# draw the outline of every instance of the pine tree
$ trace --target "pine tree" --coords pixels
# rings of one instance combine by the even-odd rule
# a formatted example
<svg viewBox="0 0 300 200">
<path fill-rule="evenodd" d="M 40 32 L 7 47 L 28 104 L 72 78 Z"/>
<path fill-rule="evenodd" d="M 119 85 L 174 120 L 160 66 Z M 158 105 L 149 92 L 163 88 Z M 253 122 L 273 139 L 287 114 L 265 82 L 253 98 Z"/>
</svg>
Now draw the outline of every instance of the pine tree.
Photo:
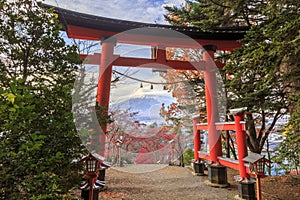
<svg viewBox="0 0 300 200">
<path fill-rule="evenodd" d="M 294 123 L 299 117 L 299 111 L 296 109 L 299 103 L 293 96 L 299 88 L 299 46 L 299 40 L 300 36 L 299 31 L 300 25 L 299 2 L 286 0 L 258 1 L 251 0 L 231 1 L 227 0 L 223 1 L 205 0 L 187 1 L 185 6 L 180 8 L 172 7 L 166 7 L 169 14 L 165 15 L 166 20 L 175 25 L 196 26 L 204 30 L 213 31 L 214 28 L 223 27 L 235 27 L 246 26 L 250 28 L 245 37 L 242 41 L 244 45 L 241 49 L 237 50 L 229 55 L 224 57 L 228 62 L 223 72 L 232 76 L 226 82 L 229 96 L 228 103 L 228 107 L 242 107 L 247 106 L 251 112 L 260 115 L 247 114 L 249 131 L 247 135 L 248 145 L 251 151 L 260 153 L 266 140 L 276 121 L 279 117 L 287 112 L 291 113 Z M 295 135 L 299 135 L 299 124 L 293 123 Z M 273 120 L 267 128 L 267 119 L 273 118 Z M 259 130 L 255 130 L 257 125 L 260 126 Z"/>
</svg>

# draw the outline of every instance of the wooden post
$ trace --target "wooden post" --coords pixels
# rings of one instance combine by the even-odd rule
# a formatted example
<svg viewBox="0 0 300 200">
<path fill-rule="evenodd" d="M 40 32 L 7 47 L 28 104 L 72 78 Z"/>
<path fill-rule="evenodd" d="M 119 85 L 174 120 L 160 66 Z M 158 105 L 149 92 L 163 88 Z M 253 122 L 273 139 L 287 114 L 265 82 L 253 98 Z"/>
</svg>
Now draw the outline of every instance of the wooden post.
<svg viewBox="0 0 300 200">
<path fill-rule="evenodd" d="M 101 106 L 105 107 L 105 110 L 103 114 L 108 114 L 109 103 L 110 91 L 111 82 L 112 70 L 113 55 L 115 43 L 115 41 L 112 41 L 108 39 L 103 41 L 102 42 L 102 50 L 100 64 L 99 72 L 99 76 L 97 90 L 97 95 L 96 100 L 99 106 Z M 104 156 L 106 139 L 105 135 L 107 128 L 106 124 L 100 124 L 102 130 L 100 131 L 99 138 L 99 147 L 98 154 L 102 156 Z"/>
<path fill-rule="evenodd" d="M 104 40 L 102 43 L 102 48 L 100 64 L 99 73 L 98 85 L 97 92 L 97 100 L 96 100 L 100 106 L 105 106 L 108 110 L 109 103 L 110 89 L 111 83 L 112 69 L 113 55 L 115 43 L 112 41 L 108 41 Z"/>
<path fill-rule="evenodd" d="M 212 162 L 216 163 L 218 159 L 217 157 L 222 155 L 222 148 L 221 139 L 220 135 L 216 129 L 215 122 L 219 121 L 218 116 L 219 118 L 218 108 L 217 93 L 217 89 L 216 72 L 217 68 L 214 62 L 214 53 L 216 49 L 216 47 L 212 45 L 208 45 L 203 47 L 204 48 L 203 55 L 203 59 L 205 63 L 206 68 L 204 74 L 205 82 L 206 104 L 207 115 L 208 131 L 208 136 L 210 152 L 210 157 Z"/>
<path fill-rule="evenodd" d="M 195 162 L 198 162 L 199 161 L 198 150 L 199 152 L 201 145 L 200 136 L 200 132 L 201 131 L 197 130 L 197 124 L 199 123 L 200 117 L 197 117 L 193 118 L 193 124 L 194 140 L 194 158 Z"/>
<path fill-rule="evenodd" d="M 246 134 L 242 129 L 241 121 L 243 120 L 243 116 L 244 112 L 242 112 L 234 115 L 235 123 L 236 136 L 238 155 L 240 177 L 244 179 L 249 177 L 248 176 L 246 172 L 246 168 L 245 163 L 243 159 L 247 156 L 247 149 L 246 138 Z"/>
<path fill-rule="evenodd" d="M 93 200 L 93 179 L 94 178 L 90 177 L 90 185 L 89 196 L 89 200 Z"/>
<path fill-rule="evenodd" d="M 260 176 L 256 176 L 256 180 L 257 192 L 257 200 L 262 200 L 261 191 L 261 187 Z"/>
</svg>

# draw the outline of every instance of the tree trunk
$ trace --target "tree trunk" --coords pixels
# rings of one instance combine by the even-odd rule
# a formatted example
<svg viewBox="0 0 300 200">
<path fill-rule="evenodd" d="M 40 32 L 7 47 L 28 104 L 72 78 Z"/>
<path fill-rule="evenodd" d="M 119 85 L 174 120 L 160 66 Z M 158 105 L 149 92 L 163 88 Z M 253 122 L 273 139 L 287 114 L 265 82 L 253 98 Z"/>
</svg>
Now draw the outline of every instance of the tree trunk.
<svg viewBox="0 0 300 200">
<path fill-rule="evenodd" d="M 252 114 L 248 113 L 250 114 L 245 115 L 247 116 L 246 124 L 247 128 L 247 145 L 249 148 L 251 152 L 257 153 L 261 153 L 260 145 L 260 141 L 258 141 L 257 134 L 255 126 L 255 123 Z"/>
<path fill-rule="evenodd" d="M 294 123 L 292 123 L 295 136 L 300 136 L 300 107 L 300 103 L 299 99 L 300 93 L 299 91 L 300 87 L 299 68 L 297 60 L 298 60 L 297 56 L 293 56 L 288 58 L 282 62 L 280 66 L 280 70 L 282 74 L 284 81 L 285 90 L 287 94 L 289 103 L 289 105 L 288 109 L 291 116 L 290 120 L 294 121 Z M 298 142 L 298 155 L 300 161 L 300 139 Z"/>
</svg>

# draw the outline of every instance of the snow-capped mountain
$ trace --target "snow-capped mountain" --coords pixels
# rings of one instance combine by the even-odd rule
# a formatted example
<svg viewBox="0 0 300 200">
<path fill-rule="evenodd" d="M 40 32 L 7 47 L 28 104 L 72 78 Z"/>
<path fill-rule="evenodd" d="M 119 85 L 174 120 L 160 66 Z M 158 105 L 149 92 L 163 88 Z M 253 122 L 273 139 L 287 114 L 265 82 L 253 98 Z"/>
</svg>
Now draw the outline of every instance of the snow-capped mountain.
<svg viewBox="0 0 300 200">
<path fill-rule="evenodd" d="M 161 94 L 153 94 L 149 93 L 145 92 L 147 93 L 136 93 L 135 95 L 131 95 L 127 98 L 121 98 L 123 99 L 110 105 L 111 109 L 116 109 L 125 110 L 123 111 L 130 109 L 130 112 L 138 112 L 138 113 L 135 117 L 138 121 L 146 123 L 150 122 L 153 123 L 155 122 L 159 123 L 163 123 L 164 119 L 160 116 L 160 110 L 163 103 L 166 107 L 167 106 L 176 101 L 169 93 Z"/>
</svg>

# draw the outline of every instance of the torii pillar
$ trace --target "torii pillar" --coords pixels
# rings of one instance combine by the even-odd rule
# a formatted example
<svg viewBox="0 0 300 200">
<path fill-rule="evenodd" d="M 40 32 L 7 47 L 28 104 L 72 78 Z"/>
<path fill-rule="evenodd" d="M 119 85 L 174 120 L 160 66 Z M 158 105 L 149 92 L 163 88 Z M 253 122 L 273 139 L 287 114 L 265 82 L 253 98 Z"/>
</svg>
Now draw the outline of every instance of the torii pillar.
<svg viewBox="0 0 300 200">
<path fill-rule="evenodd" d="M 208 168 L 208 176 L 209 180 L 208 184 L 212 186 L 223 187 L 227 187 L 228 185 L 227 178 L 227 174 L 226 167 L 222 166 L 218 163 L 218 156 L 222 156 L 222 147 L 220 134 L 217 130 L 215 123 L 219 121 L 218 98 L 217 91 L 217 81 L 216 74 L 218 70 L 214 62 L 214 54 L 216 50 L 216 46 L 212 45 L 204 45 L 203 48 L 203 61 L 205 61 L 206 68 L 204 74 L 205 83 L 206 103 L 207 116 L 208 130 L 208 139 L 209 147 L 210 159 L 212 163 Z"/>
<path fill-rule="evenodd" d="M 202 48 L 204 49 L 202 55 L 205 62 L 206 68 L 204 73 L 205 83 L 206 104 L 207 116 L 208 130 L 208 134 L 210 157 L 211 161 L 215 164 L 218 160 L 217 156 L 222 156 L 222 151 L 221 138 L 216 128 L 215 123 L 219 121 L 218 98 L 217 91 L 217 85 L 216 74 L 218 69 L 214 62 L 214 53 L 216 50 L 216 46 L 212 45 L 207 45 Z"/>
<path fill-rule="evenodd" d="M 108 114 L 110 91 L 112 72 L 112 68 L 114 48 L 116 42 L 114 40 L 108 39 L 104 40 L 104 38 L 101 43 L 102 47 L 102 51 L 101 56 L 99 71 L 99 76 L 97 88 L 97 92 L 96 101 L 99 106 L 104 107 L 104 112 L 100 114 L 108 115 Z M 104 156 L 105 148 L 105 143 L 106 141 L 105 134 L 107 130 L 107 124 L 102 122 L 99 123 L 101 130 L 100 129 L 99 140 L 99 145 L 98 154 L 102 156 Z"/>
</svg>

